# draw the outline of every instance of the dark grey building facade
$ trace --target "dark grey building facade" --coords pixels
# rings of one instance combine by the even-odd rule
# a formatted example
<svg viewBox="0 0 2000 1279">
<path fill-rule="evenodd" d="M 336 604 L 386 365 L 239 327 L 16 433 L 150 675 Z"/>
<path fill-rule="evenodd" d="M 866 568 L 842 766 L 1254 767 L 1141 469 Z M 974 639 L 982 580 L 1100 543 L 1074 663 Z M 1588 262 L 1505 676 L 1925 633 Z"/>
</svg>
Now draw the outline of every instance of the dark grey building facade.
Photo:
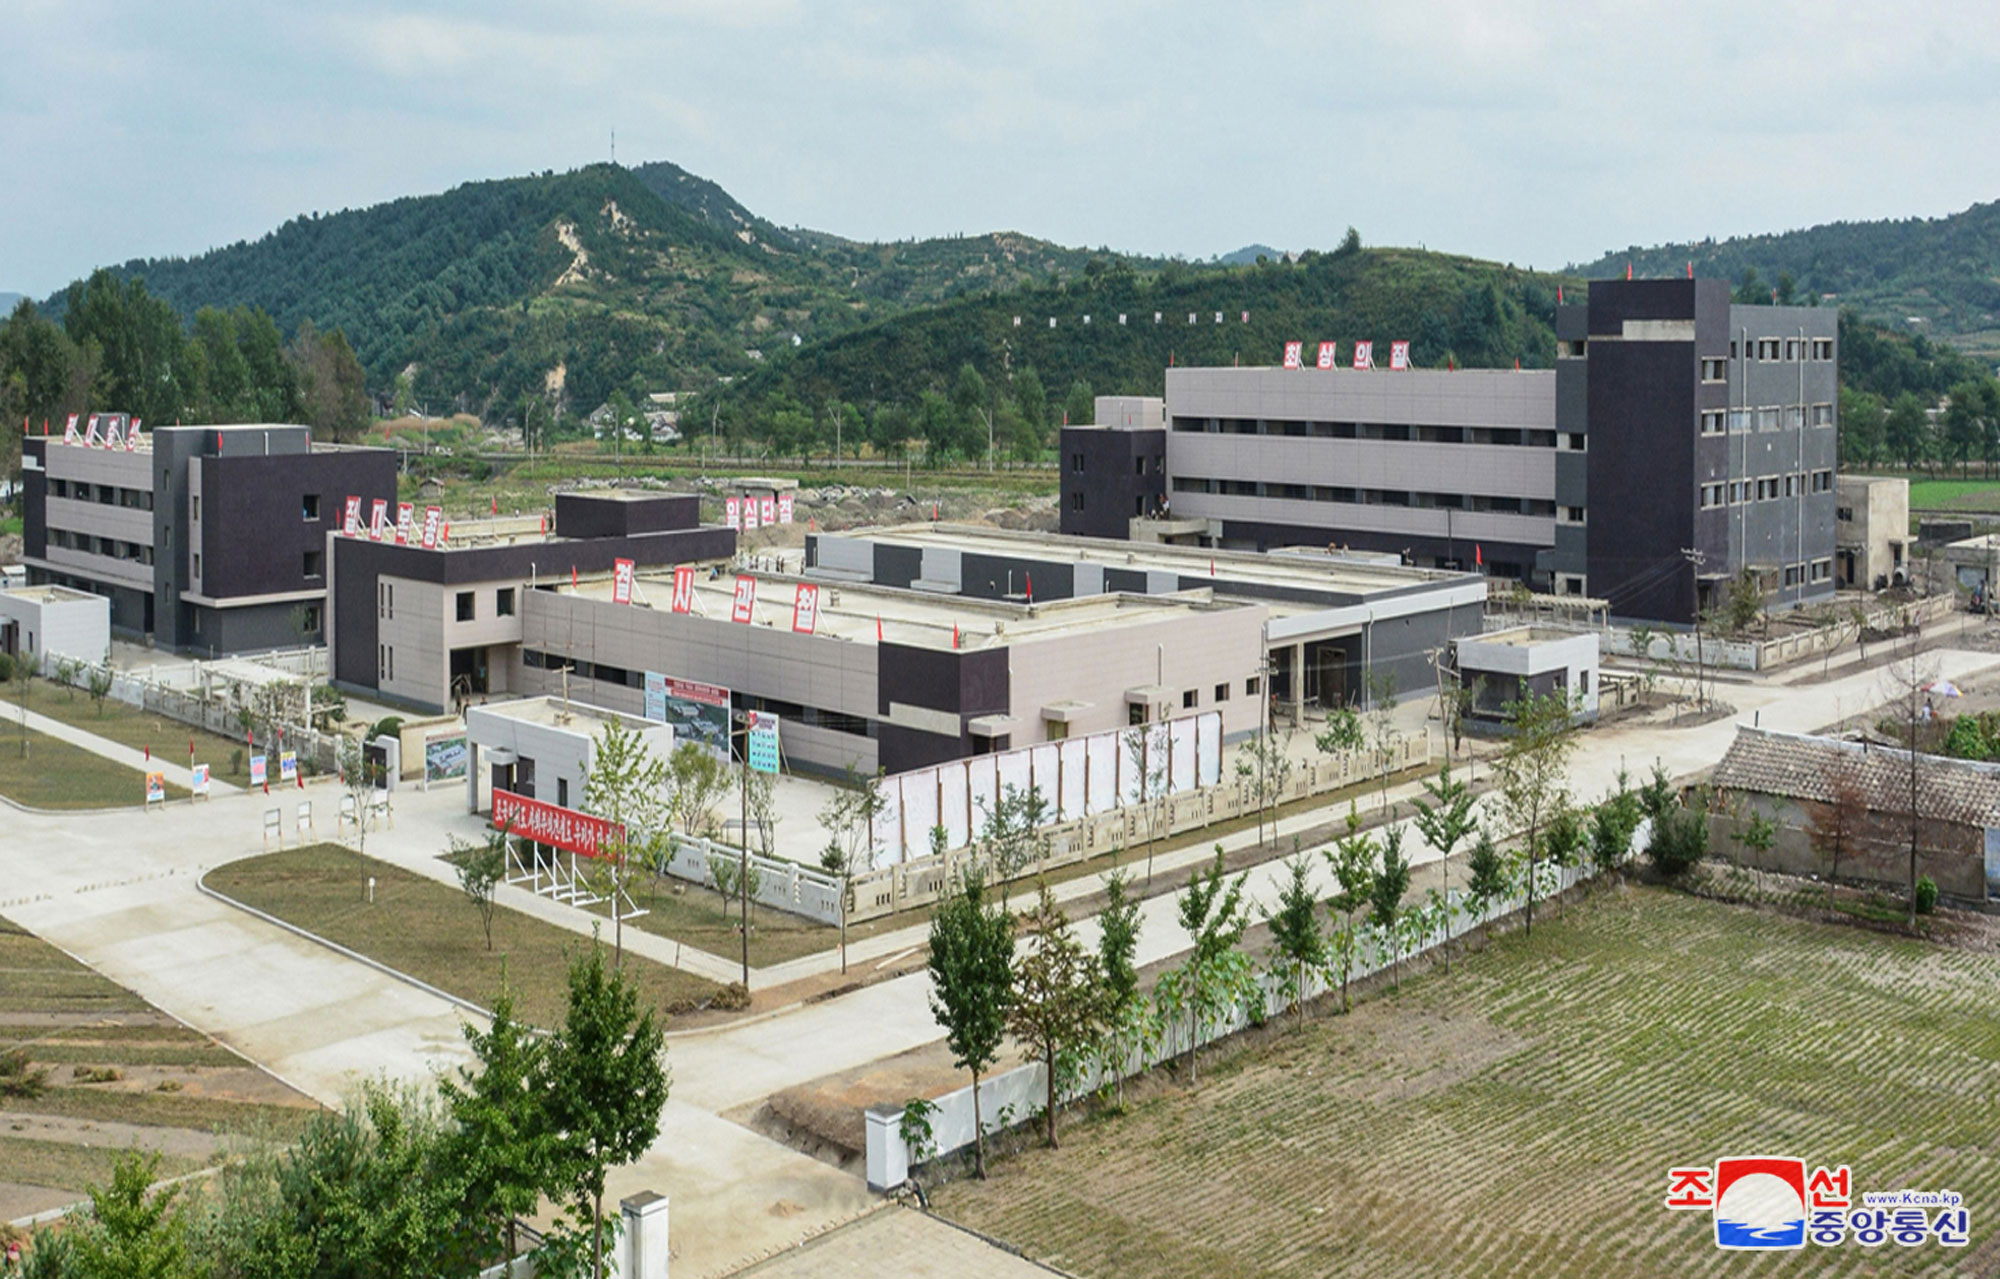
<svg viewBox="0 0 2000 1279">
<path fill-rule="evenodd" d="M 1614 615 L 1682 623 L 1726 600 L 1730 583 L 1748 569 L 1766 600 L 1784 606 L 1832 596 L 1839 320 L 1832 309 L 1734 305 L 1722 280 L 1594 281 L 1586 303 L 1558 308 L 1559 356 L 1555 370 L 1176 368 L 1166 372 L 1166 431 L 1098 427 L 1064 432 L 1062 532 L 1125 537 L 1132 454 L 1161 445 L 1172 516 L 1208 522 L 1211 544 L 1236 549 L 1311 546 L 1393 553 L 1416 565 L 1477 570 L 1553 592 L 1607 600 Z"/>
<path fill-rule="evenodd" d="M 395 502 L 398 464 L 392 450 L 313 445 L 308 428 L 294 424 L 154 428 L 132 449 L 69 444 L 58 438 L 31 438 L 24 442 L 24 556 L 32 581 L 56 583 L 109 597 L 114 633 L 182 651 L 211 655 L 323 642 L 325 619 L 325 537 L 343 518 L 347 497 Z"/>
</svg>

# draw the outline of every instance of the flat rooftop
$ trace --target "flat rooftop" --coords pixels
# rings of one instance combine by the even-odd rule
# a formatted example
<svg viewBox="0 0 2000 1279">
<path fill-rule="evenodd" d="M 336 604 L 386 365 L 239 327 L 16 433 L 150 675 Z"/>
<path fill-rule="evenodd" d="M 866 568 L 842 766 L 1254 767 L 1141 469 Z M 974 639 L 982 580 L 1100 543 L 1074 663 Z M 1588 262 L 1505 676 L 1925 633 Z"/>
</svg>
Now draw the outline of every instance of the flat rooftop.
<svg viewBox="0 0 2000 1279">
<path fill-rule="evenodd" d="M 1031 604 L 986 600 L 907 589 L 809 579 L 786 573 L 751 571 L 741 573 L 758 581 L 751 625 L 791 631 L 797 586 L 810 584 L 820 590 L 816 636 L 868 644 L 883 642 L 944 650 L 952 649 L 955 629 L 961 651 L 1081 633 L 1106 633 L 1204 611 L 1258 607 L 1252 604 L 1214 600 L 1205 589 L 1165 595 L 1109 594 Z M 713 620 L 729 621 L 734 604 L 736 572 L 725 571 L 715 578 L 698 569 L 691 613 Z M 666 612 L 672 599 L 672 571 L 665 568 L 636 575 L 633 606 Z M 558 585 L 555 593 L 606 603 L 613 599 L 613 582 L 607 574 Z"/>
<path fill-rule="evenodd" d="M 106 598 L 96 595 L 53 584 L 0 588 L 0 595 L 41 604 L 92 601 Z"/>
<path fill-rule="evenodd" d="M 1125 542 L 944 524 L 911 526 L 887 526 L 849 530 L 824 536 L 912 547 L 947 547 L 970 553 L 1078 563 L 1095 563 L 1115 568 L 1167 572 L 1189 577 L 1229 579 L 1273 588 L 1363 595 L 1408 589 L 1435 583 L 1463 583 L 1475 575 L 1440 570 L 1371 563 L 1303 547 L 1272 554 Z M 1228 594 L 1227 582 L 1218 582 L 1218 592 Z"/>
<path fill-rule="evenodd" d="M 560 696 L 548 695 L 492 703 L 468 708 L 468 712 L 492 715 L 520 722 L 565 729 L 594 736 L 598 728 L 614 721 L 629 727 L 654 728 L 656 721 L 573 700 L 566 703 Z"/>
</svg>

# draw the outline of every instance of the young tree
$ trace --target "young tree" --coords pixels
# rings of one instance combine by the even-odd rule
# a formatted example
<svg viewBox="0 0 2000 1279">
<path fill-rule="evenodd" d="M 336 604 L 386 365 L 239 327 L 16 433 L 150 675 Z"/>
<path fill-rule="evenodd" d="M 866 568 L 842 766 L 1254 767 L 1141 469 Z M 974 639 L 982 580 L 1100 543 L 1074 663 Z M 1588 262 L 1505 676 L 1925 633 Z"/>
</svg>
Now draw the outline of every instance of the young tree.
<svg viewBox="0 0 2000 1279">
<path fill-rule="evenodd" d="M 449 842 L 452 856 L 456 859 L 457 879 L 463 893 L 479 914 L 488 952 L 492 951 L 492 924 L 496 908 L 495 893 L 506 872 L 508 827 L 503 824 L 479 843 L 463 842 L 453 835 Z"/>
<path fill-rule="evenodd" d="M 105 664 L 91 666 L 87 676 L 87 689 L 96 714 L 101 717 L 103 713 L 105 700 L 111 689 L 114 680 L 107 659 Z"/>
<path fill-rule="evenodd" d="M 1640 798 L 1630 788 L 1627 773 L 1621 767 L 1615 790 L 1598 805 L 1593 815 L 1590 832 L 1590 848 L 1592 860 L 1599 872 L 1608 874 L 1616 869 L 1629 853 L 1632 838 L 1643 815 Z"/>
<path fill-rule="evenodd" d="M 1288 878 L 1281 890 L 1276 910 L 1265 909 L 1272 942 L 1270 965 L 1299 1020 L 1303 1024 L 1303 1000 L 1306 972 L 1325 966 L 1327 944 L 1319 918 L 1319 906 L 1310 886 L 1310 865 L 1304 854 L 1297 853 L 1287 862 Z"/>
<path fill-rule="evenodd" d="M 678 743 L 668 757 L 667 778 L 671 793 L 671 815 L 685 835 L 697 836 L 709 825 L 713 808 L 726 792 L 731 780 L 729 769 L 705 746 L 693 741 Z"/>
<path fill-rule="evenodd" d="M 1468 783 L 1453 777 L 1448 759 L 1441 766 L 1436 779 L 1427 779 L 1422 785 L 1428 798 L 1413 801 L 1413 819 L 1418 830 L 1428 845 L 1440 852 L 1443 883 L 1448 895 L 1450 859 L 1459 844 L 1478 830 L 1478 820 L 1474 812 L 1475 800 Z"/>
<path fill-rule="evenodd" d="M 1011 881 L 1032 864 L 1042 864 L 1047 854 L 1049 837 L 1045 828 L 1050 819 L 1049 804 L 1037 785 L 1032 784 L 1024 790 L 1009 783 L 986 809 L 982 837 L 1001 889 L 1001 909 L 1006 909 Z"/>
<path fill-rule="evenodd" d="M 1527 930 L 1531 935 L 1536 884 L 1535 874 L 1544 823 L 1568 804 L 1567 769 L 1576 745 L 1571 705 L 1563 696 L 1530 694 L 1511 704 L 1512 735 L 1493 767 L 1504 809 L 1514 823 L 1525 830 L 1528 865 Z"/>
<path fill-rule="evenodd" d="M 1938 677 L 1938 663 L 1922 656 L 1918 633 L 1913 629 L 1904 643 L 1903 650 L 1885 669 L 1885 689 L 1892 712 L 1904 734 L 1908 749 L 1902 772 L 1908 835 L 1908 926 L 1915 928 L 1917 908 L 1918 857 L 1922 821 L 1931 794 L 1929 758 L 1922 750 L 1923 730 L 1934 722 L 1930 690 Z"/>
<path fill-rule="evenodd" d="M 1321 753 L 1330 756 L 1360 751 L 1367 744 L 1360 716 L 1352 707 L 1342 706 L 1329 712 L 1325 729 L 1314 737 L 1315 745 Z"/>
<path fill-rule="evenodd" d="M 1394 755 L 1396 737 L 1394 713 L 1398 705 L 1398 684 L 1394 671 L 1386 670 L 1378 672 L 1370 670 L 1365 678 L 1369 701 L 1367 713 L 1369 736 L 1378 775 L 1382 806 L 1386 808 L 1390 769 L 1389 765 Z"/>
<path fill-rule="evenodd" d="M 1275 838 L 1276 806 L 1286 791 L 1293 769 L 1290 747 L 1293 734 L 1287 731 L 1282 737 L 1266 730 L 1248 740 L 1239 750 L 1235 767 L 1238 777 L 1250 788 L 1257 803 L 1259 826 L 1259 848 L 1265 845 L 1265 809 L 1271 809 L 1270 833 Z"/>
<path fill-rule="evenodd" d="M 1398 926 L 1402 900 L 1408 889 L 1411 877 L 1411 865 L 1400 850 L 1405 827 L 1393 824 L 1385 828 L 1382 840 L 1381 869 L 1374 877 L 1369 896 L 1370 921 L 1390 943 L 1395 984 L 1400 985 L 1400 961 L 1401 947 Z"/>
<path fill-rule="evenodd" d="M 668 769 L 639 734 L 615 718 L 608 721 L 594 742 L 583 791 L 583 811 L 613 823 L 623 832 L 622 840 L 600 852 L 594 868 L 611 902 L 614 931 L 614 967 L 622 968 L 623 902 L 628 899 L 633 856 L 637 854 L 643 863 L 649 863 L 670 820 L 667 802 Z"/>
<path fill-rule="evenodd" d="M 1189 1080 L 1195 1083 L 1201 1032 L 1220 1020 L 1255 988 L 1248 958 L 1238 947 L 1249 921 L 1242 874 L 1225 882 L 1226 861 L 1219 844 L 1208 872 L 1195 871 L 1177 900 L 1179 922 L 1193 944 L 1181 966 L 1167 973 L 1155 989 L 1166 1019 L 1184 1015 L 1189 1029 Z"/>
<path fill-rule="evenodd" d="M 477 1068 L 462 1066 L 439 1082 L 437 1089 L 455 1126 L 445 1141 L 451 1164 L 461 1173 L 466 1195 L 465 1208 L 485 1241 L 502 1243 L 509 1260 L 517 1254 L 516 1219 L 533 1215 L 551 1181 L 555 1150 L 543 1104 L 544 1096 L 563 1085 L 546 1074 L 546 1042 L 514 1016 L 513 995 L 503 982 L 493 1002 L 491 1021 L 484 1032 L 468 1020 L 461 1029 Z"/>
<path fill-rule="evenodd" d="M 1106 904 L 1098 915 L 1099 929 L 1098 955 L 1105 995 L 1106 1055 L 1117 1078 L 1118 1100 L 1122 1104 L 1122 1081 L 1134 1050 L 1144 1041 L 1146 1030 L 1145 1003 L 1139 996 L 1135 957 L 1142 924 L 1139 900 L 1127 895 L 1127 879 L 1123 871 L 1114 871 L 1105 878 Z"/>
<path fill-rule="evenodd" d="M 1747 860 L 1758 866 L 1767 866 L 1767 855 L 1775 844 L 1778 831 L 1775 821 L 1757 809 L 1747 797 L 1738 797 L 1742 811 L 1748 818 L 1740 825 L 1735 835 L 1736 841 L 1744 851 Z"/>
<path fill-rule="evenodd" d="M 958 1067 L 972 1073 L 975 1128 L 975 1173 L 984 1180 L 984 1129 L 978 1091 L 981 1074 L 994 1063 L 1006 1031 L 1012 992 L 1013 920 L 1004 909 L 986 904 L 983 876 L 972 867 L 956 889 L 941 901 L 931 920 L 928 968 L 933 982 L 929 1003 Z"/>
<path fill-rule="evenodd" d="M 658 1135 L 660 1116 L 669 1094 L 670 1078 L 663 1057 L 663 1030 L 650 1007 L 641 1011 L 638 991 L 618 970 L 606 971 L 596 939 L 570 967 L 565 1022 L 548 1040 L 543 1104 L 546 1109 L 554 1174 L 550 1183 L 569 1196 L 580 1224 L 587 1222 L 592 1234 L 593 1277 L 603 1275 L 602 1201 L 607 1170 L 642 1156 Z"/>
<path fill-rule="evenodd" d="M 843 786 L 819 813 L 821 824 L 833 833 L 827 849 L 821 855 L 821 867 L 842 880 L 842 890 L 840 926 L 841 972 L 847 972 L 847 917 L 851 907 L 852 876 L 874 870 L 873 824 L 887 806 L 880 776 L 862 777 L 849 765 Z"/>
<path fill-rule="evenodd" d="M 747 808 L 756 827 L 759 852 L 766 858 L 774 858 L 776 846 L 775 831 L 780 819 L 775 806 L 775 775 L 750 769 L 745 779 Z"/>
<path fill-rule="evenodd" d="M 1330 938 L 1330 948 L 1339 968 L 1343 1013 L 1350 1011 L 1349 982 L 1356 953 L 1358 916 L 1369 900 L 1373 884 L 1377 845 L 1374 835 L 1362 830 L 1357 809 L 1351 800 L 1344 834 L 1336 838 L 1333 848 L 1322 851 L 1339 889 L 1328 901 L 1329 908 L 1338 918 Z"/>
<path fill-rule="evenodd" d="M 1170 795 L 1167 760 L 1163 754 L 1149 749 L 1147 729 L 1142 725 L 1126 729 L 1122 736 L 1124 750 L 1135 763 L 1134 773 L 1123 799 L 1125 803 L 1140 807 L 1147 834 L 1147 888 L 1152 884 L 1154 851 L 1157 839 L 1167 826 Z"/>
<path fill-rule="evenodd" d="M 1060 1086 L 1068 1082 L 1083 1051 L 1098 1039 L 1106 1023 L 1108 1000 L 1098 959 L 1078 942 L 1045 877 L 1041 882 L 1038 905 L 1028 922 L 1029 947 L 1017 962 L 1007 1024 L 1014 1038 L 1030 1048 L 1044 1063 L 1046 1084 L 1045 1113 L 1047 1142 L 1052 1149 L 1058 1145 L 1056 1111 Z"/>
<path fill-rule="evenodd" d="M 1468 892 L 1480 916 L 1481 928 L 1487 928 L 1490 923 L 1488 914 L 1493 903 L 1505 897 L 1507 890 L 1506 860 L 1495 844 L 1489 832 L 1482 830 L 1468 860 L 1469 879 Z"/>
<path fill-rule="evenodd" d="M 1845 853 L 1863 838 L 1869 817 L 1868 802 L 1861 785 L 1857 763 L 1844 749 L 1829 764 L 1827 772 L 1828 799 L 1808 805 L 1808 837 L 1816 851 L 1828 860 L 1827 909 L 1832 912 L 1840 862 Z"/>
<path fill-rule="evenodd" d="M 1543 858 L 1547 864 L 1558 869 L 1574 866 L 1589 837 L 1582 816 L 1576 808 L 1567 803 L 1550 814 L 1545 827 L 1542 845 Z M 1558 892 L 1557 900 L 1559 916 L 1561 899 Z"/>
<path fill-rule="evenodd" d="M 365 855 L 365 838 L 373 819 L 373 802 L 376 797 L 379 768 L 368 759 L 364 745 L 355 738 L 342 734 L 336 753 L 340 784 L 354 811 L 356 851 Z"/>
</svg>

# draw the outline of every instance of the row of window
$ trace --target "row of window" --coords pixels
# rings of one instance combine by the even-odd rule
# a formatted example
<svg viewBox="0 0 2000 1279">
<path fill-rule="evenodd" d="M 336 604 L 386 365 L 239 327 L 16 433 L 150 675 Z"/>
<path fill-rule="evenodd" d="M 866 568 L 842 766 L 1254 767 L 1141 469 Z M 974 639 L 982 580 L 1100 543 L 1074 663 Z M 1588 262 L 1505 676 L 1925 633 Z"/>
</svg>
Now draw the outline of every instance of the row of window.
<svg viewBox="0 0 2000 1279">
<path fill-rule="evenodd" d="M 1834 340 L 1829 338 L 1798 339 L 1800 338 L 1764 338 L 1748 339 L 1740 351 L 1737 339 L 1731 339 L 1729 359 L 1737 359 L 1742 353 L 1759 362 L 1798 362 L 1803 358 L 1818 362 L 1828 362 L 1834 360 Z"/>
<path fill-rule="evenodd" d="M 1795 430 L 1804 426 L 1809 419 L 1812 427 L 1831 427 L 1834 422 L 1834 410 L 1830 402 L 1812 405 L 1772 406 L 1702 411 L 1700 418 L 1700 430 L 1703 435 L 1776 431 L 1782 429 Z"/>
<path fill-rule="evenodd" d="M 1786 498 L 1796 498 L 1803 492 L 1818 494 L 1832 491 L 1834 484 L 1832 469 L 1823 469 L 1818 471 L 1700 485 L 1700 508 L 1706 509 Z"/>
<path fill-rule="evenodd" d="M 461 591 L 456 593 L 455 604 L 455 617 L 458 622 L 468 622 L 476 620 L 477 614 L 476 591 Z M 513 616 L 515 612 L 516 590 L 511 587 L 495 589 L 495 615 L 502 617 Z"/>
<path fill-rule="evenodd" d="M 1550 430 L 1291 420 L 1177 417 L 1172 421 L 1175 432 L 1464 444 L 1479 444 L 1549 448 L 1556 446 L 1556 433 Z"/>
<path fill-rule="evenodd" d="M 50 527 L 47 531 L 47 545 L 150 565 L 155 561 L 153 548 L 137 543 Z"/>
<path fill-rule="evenodd" d="M 1551 517 L 1557 513 L 1554 501 L 1506 496 L 1325 486 L 1242 480 L 1220 480 L 1176 475 L 1173 481 L 1174 491 L 1230 496 L 1261 497 L 1287 500 L 1436 509 L 1445 509 Z"/>
<path fill-rule="evenodd" d="M 130 509 L 153 510 L 153 495 L 150 491 L 130 489 L 106 484 L 93 484 L 86 481 L 51 478 L 47 484 L 47 497 L 84 501 L 93 501 L 105 505 L 114 505 Z"/>
</svg>

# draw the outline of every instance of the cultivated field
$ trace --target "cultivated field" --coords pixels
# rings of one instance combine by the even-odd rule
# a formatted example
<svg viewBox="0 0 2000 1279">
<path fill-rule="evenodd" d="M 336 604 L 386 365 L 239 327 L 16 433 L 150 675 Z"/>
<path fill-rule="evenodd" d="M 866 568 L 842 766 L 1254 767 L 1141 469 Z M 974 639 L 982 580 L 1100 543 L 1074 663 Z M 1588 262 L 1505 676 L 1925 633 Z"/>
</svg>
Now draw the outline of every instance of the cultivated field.
<svg viewBox="0 0 2000 1279">
<path fill-rule="evenodd" d="M 0 1222 L 75 1202 L 90 1182 L 106 1183 L 121 1148 L 136 1146 L 162 1153 L 162 1177 L 214 1164 L 231 1131 L 291 1139 L 315 1105 L 213 1041 L 156 1010 L 133 994 L 0 917 L 0 1060 L 16 1052 L 24 1060 L 0 1061 Z"/>
<path fill-rule="evenodd" d="M 1750 1260 L 1717 1251 L 1709 1215 L 1665 1211 L 1666 1168 L 1733 1155 L 1798 1155 L 1812 1164 L 1851 1164 L 1857 1190 L 1956 1189 L 1969 1207 L 1973 1243 L 1966 1249 L 1840 1246 L 1756 1259 L 1758 1275 L 1974 1275 L 2000 1268 L 2000 953 L 1942 947 L 1649 889 L 1631 887 L 1539 921 L 1532 939 L 1509 933 L 1449 975 L 1433 972 L 1339 1016 L 1211 1054 L 1193 1094 L 1170 1086 L 1119 1117 L 1072 1124 L 1061 1151 L 1033 1150 L 1000 1162 L 990 1183 L 954 1182 L 933 1195 L 941 1212 L 1079 1275 L 1302 1275 L 1662 1276 L 1747 1274 Z"/>
</svg>

